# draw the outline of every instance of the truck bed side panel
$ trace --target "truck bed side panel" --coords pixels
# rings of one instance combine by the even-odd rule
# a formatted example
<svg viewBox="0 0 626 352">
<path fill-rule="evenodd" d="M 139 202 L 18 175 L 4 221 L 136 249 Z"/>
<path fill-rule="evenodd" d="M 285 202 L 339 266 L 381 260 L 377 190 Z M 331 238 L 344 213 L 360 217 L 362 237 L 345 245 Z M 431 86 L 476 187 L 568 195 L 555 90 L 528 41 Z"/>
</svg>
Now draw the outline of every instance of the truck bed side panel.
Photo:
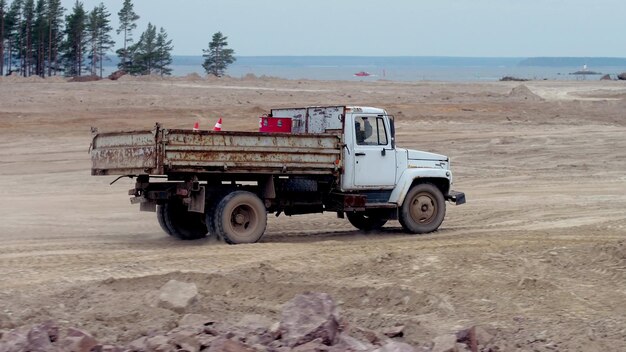
<svg viewBox="0 0 626 352">
<path fill-rule="evenodd" d="M 334 135 L 322 135 L 318 134 L 304 135 L 277 134 L 248 132 L 210 132 L 206 131 L 196 132 L 185 130 L 164 130 L 164 167 L 166 173 L 187 172 L 227 173 L 316 174 L 334 174 L 337 170 L 337 162 L 340 158 L 341 150 L 339 137 Z"/>
<path fill-rule="evenodd" d="M 136 174 L 152 174 L 156 173 L 157 161 L 157 148 L 155 135 L 155 131 L 133 131 L 131 132 L 107 133 L 100 133 L 93 138 L 91 150 L 92 170 L 92 175 L 113 175 Z"/>
</svg>

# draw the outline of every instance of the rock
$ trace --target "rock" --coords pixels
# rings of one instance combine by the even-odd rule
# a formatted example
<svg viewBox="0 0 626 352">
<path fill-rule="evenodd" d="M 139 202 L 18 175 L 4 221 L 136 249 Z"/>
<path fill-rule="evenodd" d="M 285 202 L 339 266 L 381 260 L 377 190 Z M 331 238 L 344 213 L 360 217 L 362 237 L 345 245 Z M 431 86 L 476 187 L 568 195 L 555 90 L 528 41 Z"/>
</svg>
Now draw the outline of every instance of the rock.
<svg viewBox="0 0 626 352">
<path fill-rule="evenodd" d="M 269 329 L 268 332 L 274 339 L 278 339 L 281 338 L 280 323 L 281 322 L 277 322 L 273 324 L 272 324 Z"/>
<path fill-rule="evenodd" d="M 197 352 L 201 350 L 201 345 L 197 337 L 198 333 L 202 332 L 202 328 L 199 328 L 191 326 L 185 326 L 187 327 L 179 328 L 168 333 L 171 343 L 177 346 L 188 352 Z"/>
<path fill-rule="evenodd" d="M 158 306 L 167 309 L 169 309 L 178 313 L 183 313 L 189 306 L 197 301 L 198 292 L 197 287 L 194 283 L 187 283 L 174 280 L 170 280 L 160 289 Z"/>
<path fill-rule="evenodd" d="M 475 326 L 470 328 L 458 331 L 456 334 L 457 342 L 462 344 L 466 346 L 471 350 L 474 349 L 475 351 L 478 347 L 478 343 L 476 337 L 476 328 Z"/>
<path fill-rule="evenodd" d="M 72 352 L 90 352 L 90 350 L 98 344 L 94 337 L 88 333 L 82 330 L 74 328 L 68 328 L 66 335 L 62 340 L 61 346 L 63 351 Z"/>
<path fill-rule="evenodd" d="M 275 330 L 272 330 L 273 326 L 271 320 L 270 320 L 264 316 L 251 314 L 252 315 L 246 315 L 235 324 L 232 331 L 236 336 L 241 336 L 240 340 L 245 342 L 249 345 L 259 344 L 263 345 L 267 345 L 278 338 L 281 334 L 277 334 Z"/>
<path fill-rule="evenodd" d="M 162 335 L 159 335 L 148 338 L 146 342 L 146 346 L 148 351 L 159 352 L 175 352 L 177 349 L 170 343 L 170 339 L 167 337 Z"/>
<path fill-rule="evenodd" d="M 247 345 L 240 342 L 228 339 L 224 337 L 220 337 L 213 342 L 210 347 L 206 352 L 256 352 L 254 349 Z"/>
<path fill-rule="evenodd" d="M 293 352 L 324 352 L 329 351 L 329 346 L 328 346 L 324 344 L 322 339 L 320 338 L 313 340 L 301 345 L 295 347 L 290 350 Z"/>
<path fill-rule="evenodd" d="M 457 336 L 454 334 L 450 334 L 446 335 L 437 336 L 433 341 L 433 347 L 431 352 L 458 352 L 456 344 L 457 342 Z"/>
<path fill-rule="evenodd" d="M 389 339 L 381 333 L 371 330 L 359 327 L 357 327 L 351 331 L 350 335 L 360 340 L 366 341 L 374 345 L 382 346 Z"/>
<path fill-rule="evenodd" d="M 335 352 L 354 351 L 352 352 L 367 351 L 371 351 L 375 348 L 371 343 L 361 341 L 345 333 L 340 333 L 336 339 L 336 343 L 331 347 L 330 347 L 329 351 Z"/>
<path fill-rule="evenodd" d="M 402 337 L 404 334 L 404 328 L 405 328 L 402 324 L 401 326 L 397 326 L 392 328 L 385 329 L 383 332 L 384 335 L 390 338 L 398 337 Z"/>
<path fill-rule="evenodd" d="M 492 342 L 494 338 L 494 335 L 489 332 L 485 327 L 481 326 L 476 326 L 475 329 L 475 334 L 477 342 L 480 345 L 486 345 Z"/>
<path fill-rule="evenodd" d="M 266 346 L 259 344 L 255 344 L 251 346 L 252 349 L 257 352 L 275 352 L 275 350 L 271 350 Z"/>
<path fill-rule="evenodd" d="M 201 345 L 199 341 L 193 336 L 188 336 L 190 337 L 178 338 L 172 339 L 172 341 L 176 346 L 180 346 L 180 349 L 184 350 L 188 352 L 199 352 L 201 348 Z"/>
<path fill-rule="evenodd" d="M 48 320 L 41 324 L 40 323 L 40 327 L 46 331 L 51 342 L 55 342 L 58 341 L 59 337 L 59 328 L 58 323 L 52 320 Z"/>
<path fill-rule="evenodd" d="M 626 72 L 622 73 L 621 73 L 617 76 L 619 80 L 626 80 Z"/>
<path fill-rule="evenodd" d="M 457 348 L 457 352 L 473 352 L 468 345 L 467 345 L 463 343 L 458 343 L 457 341 L 456 348 Z"/>
<path fill-rule="evenodd" d="M 90 351 L 93 352 L 122 352 L 124 351 L 121 347 L 112 345 L 97 345 Z"/>
<path fill-rule="evenodd" d="M 281 316 L 280 329 L 282 341 L 288 346 L 293 347 L 321 338 L 324 344 L 331 345 L 337 334 L 339 323 L 335 303 L 329 295 L 324 293 L 305 293 L 296 296 L 295 298 L 285 304 Z"/>
<path fill-rule="evenodd" d="M 133 341 L 129 344 L 127 349 L 128 351 L 133 352 L 146 351 L 147 349 L 147 337 L 144 336 Z"/>
<path fill-rule="evenodd" d="M 204 315 L 198 314 L 185 314 L 181 320 L 180 320 L 178 325 L 181 327 L 187 326 L 200 327 L 212 325 L 214 323 L 211 319 Z"/>
<path fill-rule="evenodd" d="M 26 325 L 21 327 L 17 328 L 3 334 L 1 342 L 0 347 L 3 347 L 2 352 L 19 352 L 24 350 L 28 344 L 28 334 L 30 330 Z"/>
<path fill-rule="evenodd" d="M 270 330 L 272 326 L 272 321 L 264 316 L 253 314 L 249 314 L 243 316 L 235 325 L 235 326 L 246 330 L 252 332 L 265 332 Z"/>
<path fill-rule="evenodd" d="M 209 335 L 205 334 L 201 334 L 196 337 L 196 338 L 199 343 L 201 347 L 201 349 L 204 349 L 210 347 L 213 342 L 219 338 L 216 336 Z"/>
<path fill-rule="evenodd" d="M 610 80 L 608 81 L 612 80 L 609 74 L 606 74 L 600 78 L 601 81 Z"/>
<path fill-rule="evenodd" d="M 405 343 L 394 341 L 392 341 L 387 343 L 381 347 L 373 351 L 374 352 L 415 352 L 415 350 L 412 346 Z"/>
<path fill-rule="evenodd" d="M 53 352 L 58 349 L 53 345 L 47 330 L 43 325 L 36 325 L 29 331 L 27 336 L 28 342 L 26 349 L 27 351 L 48 352 Z"/>
</svg>

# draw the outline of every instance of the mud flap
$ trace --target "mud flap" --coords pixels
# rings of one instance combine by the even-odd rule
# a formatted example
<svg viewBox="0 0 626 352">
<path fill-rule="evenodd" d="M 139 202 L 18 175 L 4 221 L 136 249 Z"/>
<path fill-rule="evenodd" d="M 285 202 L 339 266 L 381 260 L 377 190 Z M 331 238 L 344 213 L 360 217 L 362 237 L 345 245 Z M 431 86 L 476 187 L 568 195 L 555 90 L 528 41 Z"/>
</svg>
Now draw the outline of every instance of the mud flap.
<svg viewBox="0 0 626 352">
<path fill-rule="evenodd" d="M 200 186 L 198 191 L 194 191 L 190 193 L 189 200 L 188 211 L 193 212 L 201 213 L 203 214 L 205 210 L 205 195 L 206 191 L 204 186 Z"/>
<path fill-rule="evenodd" d="M 152 212 L 156 212 L 156 208 L 157 204 L 156 201 L 148 201 L 140 203 L 140 211 Z"/>
</svg>

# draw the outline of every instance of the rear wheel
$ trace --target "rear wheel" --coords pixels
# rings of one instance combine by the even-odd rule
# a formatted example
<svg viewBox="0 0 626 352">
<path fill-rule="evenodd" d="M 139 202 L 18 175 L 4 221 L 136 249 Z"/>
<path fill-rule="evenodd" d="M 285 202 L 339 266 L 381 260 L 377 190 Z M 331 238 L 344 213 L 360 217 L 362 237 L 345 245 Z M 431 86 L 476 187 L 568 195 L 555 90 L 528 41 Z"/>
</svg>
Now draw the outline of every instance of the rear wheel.
<svg viewBox="0 0 626 352">
<path fill-rule="evenodd" d="M 265 206 L 259 197 L 253 193 L 245 191 L 235 191 L 226 195 L 218 204 L 215 213 L 214 225 L 216 233 L 223 238 L 229 244 L 255 243 L 263 236 L 267 223 L 267 212 Z"/>
<path fill-rule="evenodd" d="M 388 220 L 367 212 L 349 212 L 346 214 L 350 223 L 359 230 L 366 231 L 378 230 L 384 226 Z"/>
<path fill-rule="evenodd" d="M 165 218 L 165 207 L 162 205 L 157 205 L 157 209 L 156 213 L 158 222 L 160 226 L 164 232 L 171 236 L 173 236 L 172 232 L 167 226 Z"/>
<path fill-rule="evenodd" d="M 225 196 L 224 192 L 214 192 L 207 197 L 207 203 L 205 207 L 205 221 L 208 231 L 208 236 L 215 236 L 219 239 L 221 239 L 221 235 L 217 231 L 215 225 L 216 211 L 218 205 Z"/>
<path fill-rule="evenodd" d="M 173 236 L 183 240 L 193 240 L 205 237 L 208 231 L 204 218 L 204 214 L 197 213 L 188 211 L 186 206 L 180 200 L 171 200 L 163 206 L 163 216 L 166 226 L 170 231 L 169 233 Z"/>
<path fill-rule="evenodd" d="M 408 193 L 400 210 L 399 220 L 403 228 L 408 232 L 416 234 L 429 233 L 437 230 L 443 221 L 445 214 L 445 201 L 442 193 L 435 185 L 428 183 L 414 185 Z"/>
</svg>

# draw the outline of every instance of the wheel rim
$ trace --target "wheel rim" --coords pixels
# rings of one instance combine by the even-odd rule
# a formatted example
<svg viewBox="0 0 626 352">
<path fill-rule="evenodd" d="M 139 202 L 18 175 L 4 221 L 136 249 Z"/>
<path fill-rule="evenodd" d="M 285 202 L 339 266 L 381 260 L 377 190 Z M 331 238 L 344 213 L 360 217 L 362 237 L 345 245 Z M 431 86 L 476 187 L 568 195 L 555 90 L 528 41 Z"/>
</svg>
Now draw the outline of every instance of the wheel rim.
<svg viewBox="0 0 626 352">
<path fill-rule="evenodd" d="M 232 234 L 236 237 L 241 238 L 245 238 L 249 236 L 255 232 L 258 225 L 259 220 L 259 216 L 255 210 L 251 205 L 245 204 L 241 204 L 234 207 L 231 213 L 229 223 Z"/>
<path fill-rule="evenodd" d="M 418 194 L 411 200 L 410 214 L 412 219 L 416 222 L 423 224 L 427 224 L 431 222 L 436 217 L 437 211 L 437 205 L 436 201 L 433 196 L 428 193 L 423 192 Z"/>
</svg>

